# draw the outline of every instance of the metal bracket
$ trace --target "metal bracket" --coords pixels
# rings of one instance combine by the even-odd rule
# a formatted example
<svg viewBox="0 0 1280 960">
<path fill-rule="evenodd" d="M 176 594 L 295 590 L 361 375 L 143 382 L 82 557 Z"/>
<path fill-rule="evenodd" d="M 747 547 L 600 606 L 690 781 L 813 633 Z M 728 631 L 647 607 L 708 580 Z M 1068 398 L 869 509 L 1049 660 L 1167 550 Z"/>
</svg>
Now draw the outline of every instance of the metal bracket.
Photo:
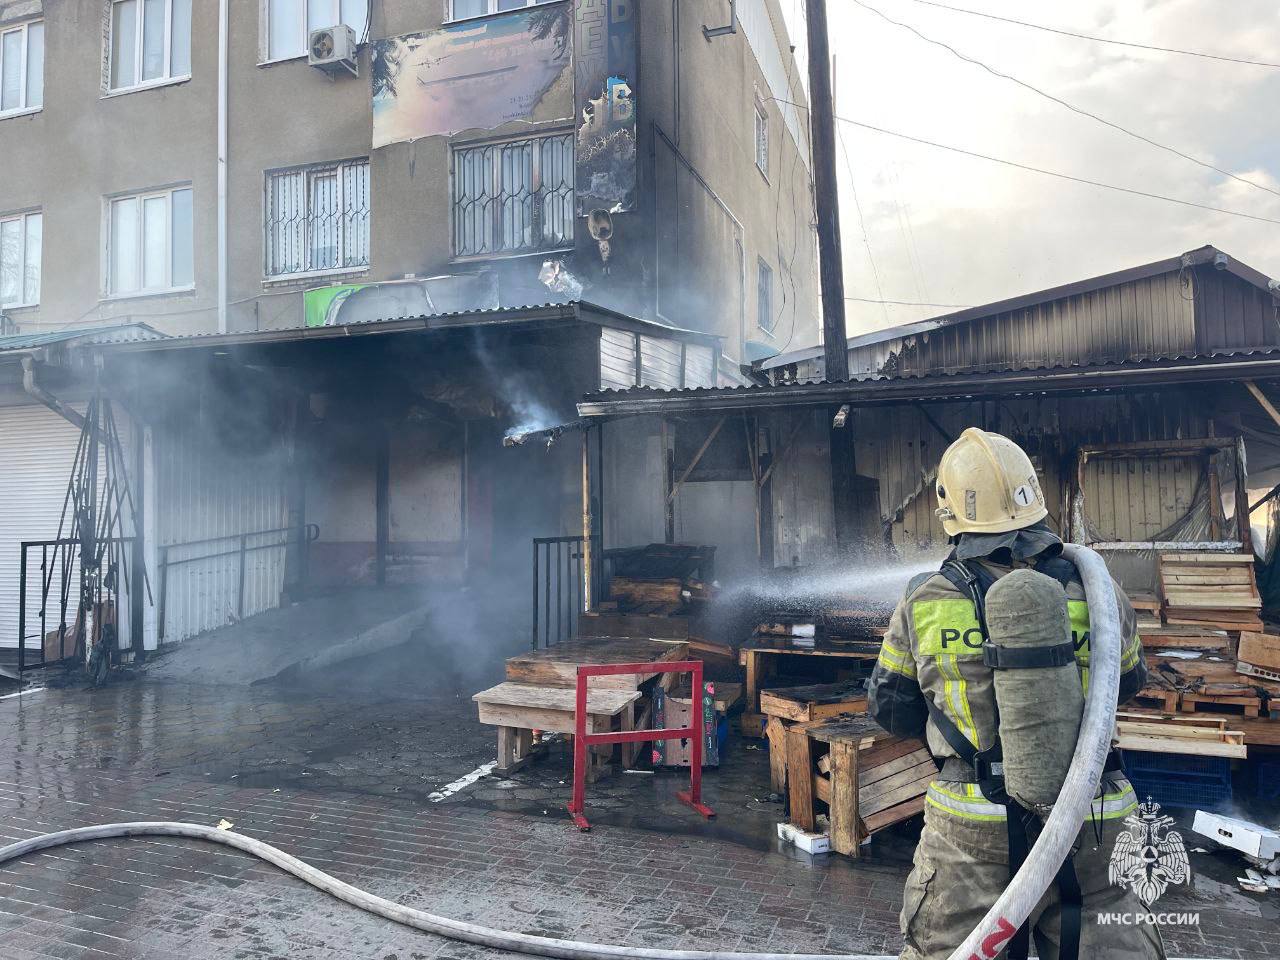
<svg viewBox="0 0 1280 960">
<path fill-rule="evenodd" d="M 709 42 L 714 38 L 737 33 L 736 0 L 729 0 L 730 12 L 730 22 L 726 25 L 712 28 L 704 24 L 702 30 L 706 41 Z"/>
</svg>

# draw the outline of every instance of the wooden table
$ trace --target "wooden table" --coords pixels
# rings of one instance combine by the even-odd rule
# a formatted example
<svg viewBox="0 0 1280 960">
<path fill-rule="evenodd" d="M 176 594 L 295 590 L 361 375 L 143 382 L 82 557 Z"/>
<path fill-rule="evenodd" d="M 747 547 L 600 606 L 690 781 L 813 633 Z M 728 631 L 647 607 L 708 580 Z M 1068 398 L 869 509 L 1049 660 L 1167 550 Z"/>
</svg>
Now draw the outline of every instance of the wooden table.
<svg viewBox="0 0 1280 960">
<path fill-rule="evenodd" d="M 570 688 L 542 686 L 505 682 L 474 695 L 472 699 L 477 703 L 480 723 L 498 726 L 498 770 L 510 773 L 528 761 L 533 743 L 532 731 L 573 734 L 575 730 L 576 691 Z M 591 733 L 611 730 L 614 718 L 621 718 L 622 729 L 629 729 L 635 703 L 642 697 L 638 690 L 590 689 L 587 696 L 588 729 Z"/>
<path fill-rule="evenodd" d="M 498 770 L 508 773 L 529 760 L 534 731 L 574 734 L 575 693 L 578 665 L 653 663 L 686 659 L 688 644 L 639 638 L 590 638 L 571 640 L 509 658 L 506 663 L 506 682 L 474 695 L 481 722 L 498 726 Z M 592 732 L 635 729 L 637 704 L 643 697 L 638 688 L 657 673 L 592 677 L 588 690 L 588 728 Z M 606 768 L 601 752 L 592 751 L 590 776 L 599 776 Z M 623 764 L 630 765 L 638 745 L 624 744 L 622 752 Z M 665 674 L 673 681 L 675 674 Z"/>
<path fill-rule="evenodd" d="M 796 724 L 786 729 L 786 770 L 791 823 L 811 833 L 816 825 L 815 801 L 827 804 L 832 850 L 857 858 L 861 841 L 876 831 L 922 812 L 928 785 L 936 776 L 938 767 L 922 740 L 898 738 L 883 732 L 870 717 L 844 716 L 833 720 Z"/>
<path fill-rule="evenodd" d="M 739 649 L 739 663 L 745 668 L 746 702 L 741 721 L 742 735 L 759 738 L 763 736 L 764 717 L 760 707 L 760 694 L 764 681 L 777 674 L 779 665 L 787 658 L 801 657 L 812 658 L 825 658 L 834 667 L 852 662 L 874 662 L 879 656 L 880 640 L 840 643 L 819 643 L 812 647 L 795 646 L 788 638 L 755 637 Z"/>
</svg>

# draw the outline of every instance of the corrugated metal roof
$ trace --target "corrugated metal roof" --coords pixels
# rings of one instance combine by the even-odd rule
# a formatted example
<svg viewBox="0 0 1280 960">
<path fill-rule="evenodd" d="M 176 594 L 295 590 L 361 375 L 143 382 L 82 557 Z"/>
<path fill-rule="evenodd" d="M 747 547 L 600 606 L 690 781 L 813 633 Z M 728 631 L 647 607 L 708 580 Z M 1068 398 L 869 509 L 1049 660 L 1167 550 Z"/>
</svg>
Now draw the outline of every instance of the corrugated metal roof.
<svg viewBox="0 0 1280 960">
<path fill-rule="evenodd" d="M 33 332 L 0 336 L 0 352 L 33 350 L 56 344 L 75 341 L 99 344 L 146 341 L 167 339 L 165 335 L 144 323 L 132 322 L 125 324 L 87 327 L 73 327 L 55 331 Z"/>
<path fill-rule="evenodd" d="M 1208 382 L 1225 378 L 1280 377 L 1280 347 L 1210 355 L 1189 355 L 1105 363 L 1033 368 L 1009 367 L 1001 370 L 913 373 L 897 376 L 870 376 L 837 383 L 813 382 L 791 384 L 662 390 L 649 387 L 607 390 L 588 395 L 578 406 L 580 417 L 616 416 L 654 412 L 693 412 L 773 406 L 818 406 L 834 402 L 869 403 L 951 398 L 990 393 L 1038 393 L 1102 390 L 1115 387 L 1174 382 Z"/>
<path fill-rule="evenodd" d="M 407 317 L 393 317 L 358 320 L 334 326 L 295 327 L 228 333 L 207 332 L 168 336 L 160 349 L 209 346 L 224 344 L 255 344 L 337 338 L 356 335 L 372 335 L 422 329 L 445 329 L 453 327 L 481 326 L 492 323 L 519 322 L 528 314 L 542 314 L 526 318 L 532 321 L 552 319 L 597 322 L 596 316 L 648 332 L 713 343 L 721 339 L 717 336 L 631 316 L 586 300 L 492 307 L 424 314 Z"/>
<path fill-rule="evenodd" d="M 882 329 L 848 338 L 846 347 L 851 351 L 923 334 L 975 320 L 1023 311 L 1060 300 L 1083 296 L 1126 284 L 1190 268 L 1213 265 L 1220 271 L 1235 276 L 1265 293 L 1269 293 L 1270 278 L 1210 244 L 1177 256 L 1074 282 L 902 325 Z M 824 348 L 817 346 L 778 355 L 763 362 L 760 369 L 768 370 L 822 357 Z"/>
</svg>

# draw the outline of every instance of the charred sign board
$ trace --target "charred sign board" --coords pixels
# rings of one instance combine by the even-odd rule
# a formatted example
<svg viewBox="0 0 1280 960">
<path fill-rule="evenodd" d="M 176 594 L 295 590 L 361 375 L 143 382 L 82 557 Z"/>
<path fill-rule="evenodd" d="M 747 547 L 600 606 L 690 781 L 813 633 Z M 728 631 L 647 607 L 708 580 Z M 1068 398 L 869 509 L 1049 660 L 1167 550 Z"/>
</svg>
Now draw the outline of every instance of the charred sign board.
<svg viewBox="0 0 1280 960">
<path fill-rule="evenodd" d="M 636 153 L 637 121 L 634 93 L 637 86 L 636 22 L 638 0 L 577 0 L 574 7 L 575 103 L 577 121 L 576 163 L 577 213 L 587 217 L 594 209 L 615 213 L 635 210 L 637 179 Z"/>
<path fill-rule="evenodd" d="M 561 5 L 543 8 L 530 8 L 480 20 L 452 24 L 434 32 L 402 35 L 373 42 L 372 71 L 373 147 L 434 136 L 447 136 L 471 129 L 491 130 L 511 121 L 554 121 L 571 119 L 573 109 L 572 22 L 568 11 Z"/>
</svg>

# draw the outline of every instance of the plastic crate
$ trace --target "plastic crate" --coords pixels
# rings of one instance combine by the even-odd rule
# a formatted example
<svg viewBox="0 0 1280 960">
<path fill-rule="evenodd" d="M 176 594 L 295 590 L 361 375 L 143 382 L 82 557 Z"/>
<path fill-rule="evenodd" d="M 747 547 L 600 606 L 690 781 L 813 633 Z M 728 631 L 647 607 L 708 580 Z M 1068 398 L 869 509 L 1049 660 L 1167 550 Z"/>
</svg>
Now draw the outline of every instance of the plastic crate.
<svg viewBox="0 0 1280 960">
<path fill-rule="evenodd" d="M 1256 778 L 1255 794 L 1258 799 L 1269 800 L 1275 800 L 1280 799 L 1280 760 L 1274 759 L 1259 759 L 1254 762 Z"/>
<path fill-rule="evenodd" d="M 1233 798 L 1231 763 L 1228 758 L 1206 757 L 1126 751 L 1124 755 L 1125 771 L 1140 799 L 1149 796 L 1163 807 L 1213 809 L 1231 802 Z"/>
</svg>

